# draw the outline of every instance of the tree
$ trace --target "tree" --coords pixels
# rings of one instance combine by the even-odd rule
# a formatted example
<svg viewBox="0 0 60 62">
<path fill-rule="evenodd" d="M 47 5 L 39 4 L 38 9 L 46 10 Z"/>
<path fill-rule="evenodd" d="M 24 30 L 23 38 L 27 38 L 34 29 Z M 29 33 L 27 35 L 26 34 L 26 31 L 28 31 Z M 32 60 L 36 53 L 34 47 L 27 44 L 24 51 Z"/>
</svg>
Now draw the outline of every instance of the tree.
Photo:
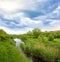
<svg viewBox="0 0 60 62">
<path fill-rule="evenodd" d="M 40 29 L 36 28 L 32 31 L 33 33 L 34 38 L 38 38 L 38 36 L 39 36 L 41 32 Z"/>
</svg>

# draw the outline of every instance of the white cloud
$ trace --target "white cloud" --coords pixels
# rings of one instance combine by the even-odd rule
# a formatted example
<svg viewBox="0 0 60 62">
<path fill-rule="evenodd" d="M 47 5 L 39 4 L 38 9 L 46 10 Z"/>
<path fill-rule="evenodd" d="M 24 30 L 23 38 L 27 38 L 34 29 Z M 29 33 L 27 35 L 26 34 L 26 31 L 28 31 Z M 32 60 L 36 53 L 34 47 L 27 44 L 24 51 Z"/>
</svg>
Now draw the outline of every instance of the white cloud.
<svg viewBox="0 0 60 62">
<path fill-rule="evenodd" d="M 52 12 L 48 15 L 48 18 L 53 18 L 57 19 L 60 18 L 60 5 L 58 5 L 58 7 Z"/>
<path fill-rule="evenodd" d="M 58 5 L 58 7 L 53 11 L 52 12 L 45 15 L 39 16 L 34 19 L 39 20 L 43 21 L 41 22 L 46 24 L 43 24 L 42 23 L 42 28 L 40 28 L 44 31 L 46 31 L 47 29 L 47 31 L 60 30 L 60 5 Z"/>
<path fill-rule="evenodd" d="M 34 20 L 30 18 L 25 16 L 24 13 L 17 13 L 15 14 L 10 14 L 12 15 L 5 14 L 3 17 L 4 20 L 1 19 L 0 22 L 0 28 L 4 29 L 7 33 L 12 34 L 18 34 L 21 33 L 19 34 L 25 33 L 29 31 L 30 31 L 36 27 L 39 27 L 37 26 L 42 25 L 42 21 Z M 14 29 L 9 28 L 10 26 L 15 28 L 12 28 Z M 19 22 L 17 23 L 15 23 L 15 20 Z M 7 21 L 5 21 L 6 18 Z M 6 23 L 9 22 L 9 24 Z M 21 27 L 23 28 L 18 28 Z M 26 27 L 25 28 L 25 26 L 26 26 Z M 16 32 L 16 30 L 17 30 L 17 31 Z"/>
<path fill-rule="evenodd" d="M 40 11 L 41 10 L 44 5 L 43 4 L 51 0 L 35 0 L 37 1 L 33 0 L 0 0 L 0 10 L 1 10 L 9 14 L 10 13 L 15 12 L 21 10 L 29 10 L 36 11 Z M 38 7 L 42 8 L 39 10 L 38 9 Z"/>
<path fill-rule="evenodd" d="M 10 20 L 9 22 L 11 22 L 11 24 L 14 24 L 18 26 L 27 25 L 27 26 L 34 25 L 34 24 L 37 24 L 40 23 L 41 25 L 42 21 L 41 20 L 33 20 L 25 15 L 23 12 L 17 13 L 16 14 L 11 14 L 11 15 L 5 14 L 3 16 L 4 19 L 6 19 L 6 20 Z M 17 25 L 16 23 L 15 24 L 13 20 L 15 20 L 19 22 Z M 11 20 L 12 20 L 12 21 Z"/>
<path fill-rule="evenodd" d="M 52 20 L 49 24 L 48 26 L 43 26 L 42 31 L 51 31 L 60 30 L 60 20 Z"/>
<path fill-rule="evenodd" d="M 52 12 L 54 13 L 60 13 L 60 5 L 56 8 L 56 10 Z"/>
<path fill-rule="evenodd" d="M 7 12 L 5 13 L 10 13 L 15 11 L 17 11 L 15 10 L 19 8 L 19 4 L 15 2 L 11 1 L 9 1 L 3 0 L 5 1 L 0 1 L 0 10 Z M 20 8 L 21 8 L 21 7 L 20 6 Z"/>
<path fill-rule="evenodd" d="M 24 29 L 20 29 L 16 30 L 18 29 L 13 29 L 13 30 L 3 26 L 0 26 L 0 29 L 3 29 L 6 33 L 11 34 L 23 34 L 27 32 L 32 30 L 34 28 L 30 28 L 28 27 Z"/>
</svg>

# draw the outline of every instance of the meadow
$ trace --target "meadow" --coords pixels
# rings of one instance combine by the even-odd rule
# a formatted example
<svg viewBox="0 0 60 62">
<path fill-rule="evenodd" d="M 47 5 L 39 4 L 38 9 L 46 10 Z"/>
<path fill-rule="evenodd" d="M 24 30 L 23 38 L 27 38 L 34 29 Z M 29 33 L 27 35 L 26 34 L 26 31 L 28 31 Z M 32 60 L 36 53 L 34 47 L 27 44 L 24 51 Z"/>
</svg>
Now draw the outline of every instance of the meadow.
<svg viewBox="0 0 60 62">
<path fill-rule="evenodd" d="M 33 61 L 34 62 L 60 62 L 60 31 L 59 30 L 55 31 L 51 31 L 47 32 L 48 31 L 43 32 L 39 29 L 37 28 L 33 30 L 26 33 L 26 34 L 12 35 L 10 33 L 10 35 L 5 32 L 2 30 L 0 30 L 0 62 L 31 62 L 31 60 L 27 57 L 31 57 Z M 15 38 L 18 38 L 22 40 L 22 41 L 25 43 L 20 45 L 20 46 L 22 49 L 24 53 L 24 54 L 20 52 L 18 48 L 16 48 L 16 44 L 13 39 Z"/>
</svg>

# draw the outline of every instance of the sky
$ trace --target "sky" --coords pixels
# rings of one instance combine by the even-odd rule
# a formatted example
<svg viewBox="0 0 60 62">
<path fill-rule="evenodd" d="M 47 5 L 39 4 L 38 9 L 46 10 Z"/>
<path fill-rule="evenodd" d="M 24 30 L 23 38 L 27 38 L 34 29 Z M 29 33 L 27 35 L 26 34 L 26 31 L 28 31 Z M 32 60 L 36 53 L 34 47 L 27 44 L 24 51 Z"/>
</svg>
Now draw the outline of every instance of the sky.
<svg viewBox="0 0 60 62">
<path fill-rule="evenodd" d="M 43 31 L 47 31 L 60 30 L 60 0 L 0 0 L 0 29 L 2 29 L 8 33 L 11 34 L 21 34 L 25 33 L 29 31 L 32 31 L 34 28 L 38 28 L 42 30 Z"/>
</svg>

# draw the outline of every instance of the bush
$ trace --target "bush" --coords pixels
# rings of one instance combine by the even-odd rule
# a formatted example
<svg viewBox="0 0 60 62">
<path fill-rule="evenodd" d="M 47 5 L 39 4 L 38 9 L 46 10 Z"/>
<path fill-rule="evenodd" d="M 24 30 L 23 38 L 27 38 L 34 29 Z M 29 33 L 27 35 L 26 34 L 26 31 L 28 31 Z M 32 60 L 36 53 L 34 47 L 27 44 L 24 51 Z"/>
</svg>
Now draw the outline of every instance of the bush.
<svg viewBox="0 0 60 62">
<path fill-rule="evenodd" d="M 53 41 L 54 39 L 54 37 L 51 33 L 48 37 L 48 38 L 49 41 Z"/>
</svg>

